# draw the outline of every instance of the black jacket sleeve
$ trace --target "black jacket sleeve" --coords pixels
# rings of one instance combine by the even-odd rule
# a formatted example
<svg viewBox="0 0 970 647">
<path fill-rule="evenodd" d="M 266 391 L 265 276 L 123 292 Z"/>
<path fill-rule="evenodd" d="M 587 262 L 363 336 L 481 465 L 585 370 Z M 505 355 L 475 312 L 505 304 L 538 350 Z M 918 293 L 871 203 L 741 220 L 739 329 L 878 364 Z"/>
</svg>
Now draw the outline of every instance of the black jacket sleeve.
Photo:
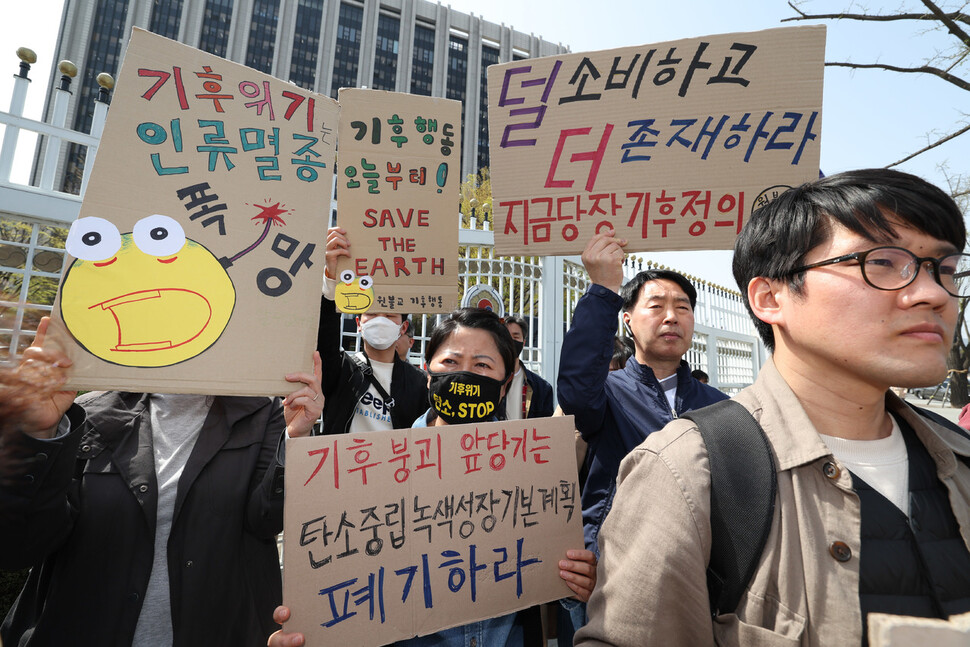
<svg viewBox="0 0 970 647">
<path fill-rule="evenodd" d="M 76 517 L 76 508 L 73 494 L 78 450 L 86 428 L 85 412 L 79 405 L 73 404 L 67 413 L 72 430 L 65 436 L 51 440 L 41 440 L 19 432 L 5 440 L 1 450 L 0 462 L 4 467 L 0 482 L 0 568 L 11 570 L 25 568 L 38 563 L 61 545 L 70 534 Z"/>
</svg>

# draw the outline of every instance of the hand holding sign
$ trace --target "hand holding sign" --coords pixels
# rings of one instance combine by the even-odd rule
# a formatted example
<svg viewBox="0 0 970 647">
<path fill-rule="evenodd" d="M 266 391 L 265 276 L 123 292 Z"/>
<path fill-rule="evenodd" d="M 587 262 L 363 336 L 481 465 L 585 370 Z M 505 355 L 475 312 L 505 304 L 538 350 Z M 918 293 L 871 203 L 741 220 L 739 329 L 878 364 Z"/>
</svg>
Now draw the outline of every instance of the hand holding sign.
<svg viewBox="0 0 970 647">
<path fill-rule="evenodd" d="M 303 647 L 305 644 L 305 638 L 303 634 L 298 632 L 287 632 L 282 629 L 273 633 L 268 640 L 267 647 Z M 274 611 L 273 618 L 277 624 L 284 625 L 290 618 L 291 613 L 289 608 L 281 605 Z"/>
<path fill-rule="evenodd" d="M 42 438 L 52 437 L 58 423 L 75 398 L 77 392 L 57 390 L 66 382 L 66 370 L 73 362 L 57 347 L 42 349 L 50 319 L 44 316 L 39 322 L 34 341 L 30 347 L 26 349 L 16 373 L 19 380 L 34 387 L 38 396 L 29 398 L 28 406 L 20 415 L 20 426 L 27 434 Z"/>
<path fill-rule="evenodd" d="M 584 549 L 571 549 L 566 551 L 566 559 L 559 562 L 560 576 L 574 593 L 576 598 L 583 602 L 587 602 L 596 584 L 596 571 L 597 561 L 595 556 L 591 551 Z"/>
<path fill-rule="evenodd" d="M 322 362 L 318 351 L 313 352 L 313 374 L 301 373 L 286 374 L 286 381 L 291 382 L 303 382 L 306 386 L 288 395 L 283 402 L 287 436 L 292 438 L 309 435 L 313 425 L 319 418 L 322 412 L 324 401 L 321 384 L 322 378 Z"/>
<path fill-rule="evenodd" d="M 625 239 L 616 239 L 614 229 L 608 228 L 606 230 L 593 236 L 587 244 L 582 254 L 582 260 L 592 283 L 600 285 L 618 293 L 624 281 L 623 274 L 624 247 L 628 244 Z"/>
<path fill-rule="evenodd" d="M 337 280 L 338 274 L 337 266 L 339 257 L 343 256 L 350 257 L 349 246 L 349 242 L 346 237 L 346 230 L 341 227 L 331 227 L 328 231 L 327 235 L 326 252 L 326 277 Z"/>
</svg>

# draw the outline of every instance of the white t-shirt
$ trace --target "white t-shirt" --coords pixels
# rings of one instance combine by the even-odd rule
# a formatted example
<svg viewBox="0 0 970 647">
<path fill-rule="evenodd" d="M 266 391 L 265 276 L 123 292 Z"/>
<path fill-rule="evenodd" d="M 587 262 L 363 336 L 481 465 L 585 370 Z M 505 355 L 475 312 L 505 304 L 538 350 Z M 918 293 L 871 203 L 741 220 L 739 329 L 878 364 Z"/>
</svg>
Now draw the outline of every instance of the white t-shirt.
<svg viewBox="0 0 970 647">
<path fill-rule="evenodd" d="M 385 431 L 393 428 L 390 411 L 387 407 L 383 398 L 372 383 L 368 380 L 369 387 L 367 391 L 356 403 L 349 432 Z M 371 359 L 370 363 L 377 380 L 389 395 L 390 394 L 393 363 L 380 362 Z M 359 357 L 366 360 L 363 353 L 359 353 Z"/>
</svg>

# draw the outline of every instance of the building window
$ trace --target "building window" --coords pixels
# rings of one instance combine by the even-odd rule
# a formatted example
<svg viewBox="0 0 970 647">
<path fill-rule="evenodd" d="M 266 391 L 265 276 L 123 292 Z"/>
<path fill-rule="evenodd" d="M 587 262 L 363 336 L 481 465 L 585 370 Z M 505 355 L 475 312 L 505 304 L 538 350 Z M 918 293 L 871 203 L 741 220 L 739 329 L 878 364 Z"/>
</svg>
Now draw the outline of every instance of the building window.
<svg viewBox="0 0 970 647">
<path fill-rule="evenodd" d="M 468 43 L 467 39 L 451 34 L 449 41 L 449 50 L 447 80 L 446 98 L 461 101 L 461 117 L 460 132 L 464 135 L 466 85 L 467 73 L 467 53 Z"/>
<path fill-rule="evenodd" d="M 435 44 L 435 30 L 431 28 L 416 24 L 414 34 L 411 83 L 411 94 L 431 96 L 432 92 L 433 68 Z"/>
<path fill-rule="evenodd" d="M 336 99 L 338 90 L 342 87 L 356 87 L 363 16 L 363 7 L 342 3 L 340 7 L 337 35 L 334 58 L 331 91 L 331 96 Z"/>
<path fill-rule="evenodd" d="M 483 44 L 481 60 L 480 95 L 478 134 L 477 165 L 478 169 L 489 166 L 489 142 L 487 110 L 488 101 L 487 96 L 487 66 L 499 63 L 499 49 Z"/>
<path fill-rule="evenodd" d="M 322 0 L 299 0 L 289 75 L 290 81 L 307 90 L 313 90 L 316 76 L 317 58 L 319 46 L 324 5 Z"/>
<path fill-rule="evenodd" d="M 73 129 L 86 133 L 90 131 L 94 106 L 94 100 L 99 90 L 95 75 L 105 71 L 117 79 L 120 62 L 119 58 L 122 40 L 115 35 L 123 33 L 129 0 L 105 0 L 98 3 L 92 27 L 92 36 L 84 65 L 81 69 L 87 73 L 78 80 L 78 107 L 74 120 Z M 87 148 L 72 144 L 68 151 L 67 163 L 62 191 L 79 195 Z M 101 36 L 109 34 L 114 36 Z"/>
<path fill-rule="evenodd" d="M 154 0 L 154 4 L 149 27 L 150 31 L 171 39 L 177 39 L 179 30 L 181 11 L 182 13 L 183 0 Z"/>
<path fill-rule="evenodd" d="M 229 33 L 232 21 L 233 0 L 206 0 L 199 48 L 209 53 L 222 57 L 226 56 Z"/>
<path fill-rule="evenodd" d="M 373 83 L 373 89 L 395 91 L 396 87 L 397 60 L 399 49 L 399 42 L 400 20 L 392 16 L 380 14 L 378 24 Z"/>
<path fill-rule="evenodd" d="M 246 65 L 267 74 L 271 72 L 274 55 L 279 6 L 279 0 L 254 0 L 247 47 Z"/>
</svg>

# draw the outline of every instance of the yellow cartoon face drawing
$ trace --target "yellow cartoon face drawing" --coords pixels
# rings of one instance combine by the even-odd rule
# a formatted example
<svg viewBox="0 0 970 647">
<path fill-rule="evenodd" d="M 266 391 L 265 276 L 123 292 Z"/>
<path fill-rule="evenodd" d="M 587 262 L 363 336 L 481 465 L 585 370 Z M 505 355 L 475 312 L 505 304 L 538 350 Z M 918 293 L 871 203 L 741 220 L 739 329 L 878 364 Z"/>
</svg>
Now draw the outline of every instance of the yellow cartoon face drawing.
<svg viewBox="0 0 970 647">
<path fill-rule="evenodd" d="M 61 315 L 68 329 L 80 345 L 99 358 L 115 364 L 137 367 L 155 367 L 172 365 L 199 355 L 216 341 L 227 326 L 235 304 L 235 289 L 226 271 L 212 253 L 202 245 L 186 237 L 180 224 L 169 216 L 154 215 L 138 220 L 131 233 L 120 234 L 116 226 L 107 220 L 95 217 L 85 217 L 73 222 L 65 248 L 76 259 L 68 269 L 61 288 Z"/>
<path fill-rule="evenodd" d="M 369 276 L 362 276 L 357 278 L 352 270 L 346 269 L 340 273 L 340 281 L 337 282 L 335 290 L 335 302 L 338 310 L 345 313 L 358 314 L 366 312 L 371 306 L 374 300 L 373 279 Z"/>
</svg>

